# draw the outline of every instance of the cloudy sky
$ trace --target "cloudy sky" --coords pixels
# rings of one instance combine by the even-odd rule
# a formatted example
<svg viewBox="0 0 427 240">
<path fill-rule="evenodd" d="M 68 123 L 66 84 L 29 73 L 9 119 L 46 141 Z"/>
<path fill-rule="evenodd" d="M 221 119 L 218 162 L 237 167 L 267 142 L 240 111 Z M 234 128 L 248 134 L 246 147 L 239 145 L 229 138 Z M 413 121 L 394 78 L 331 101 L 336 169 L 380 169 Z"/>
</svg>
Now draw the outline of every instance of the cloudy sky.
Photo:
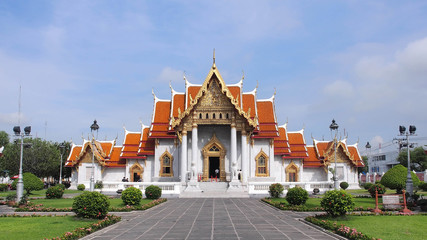
<svg viewBox="0 0 427 240">
<path fill-rule="evenodd" d="M 132 131 L 139 131 L 141 121 L 148 125 L 151 119 L 153 103 L 152 88 L 159 98 L 170 99 L 169 81 L 176 91 L 184 91 L 183 73 L 193 83 L 202 83 L 212 64 L 212 51 L 216 48 L 216 64 L 225 81 L 230 84 L 238 82 L 244 72 L 244 91 L 252 91 L 259 82 L 258 99 L 270 98 L 276 89 L 276 111 L 280 125 L 288 121 L 288 130 L 305 129 L 306 142 L 312 144 L 311 135 L 318 140 L 331 138 L 330 123 L 334 117 L 340 127 L 341 136 L 348 135 L 349 144 L 359 140 L 362 152 L 368 140 L 376 148 L 381 141 L 385 145 L 398 135 L 398 125 L 416 125 L 419 139 L 427 137 L 427 3 L 423 1 L 11 1 L 0 1 L 0 114 L 0 129 L 12 134 L 12 127 L 19 122 L 19 89 L 22 85 L 21 125 L 31 125 L 34 135 L 54 141 L 72 140 L 80 144 L 82 135 L 87 137 L 94 119 L 99 120 L 99 139 L 113 139 L 117 136 L 120 145 L 123 138 L 123 126 Z"/>
</svg>

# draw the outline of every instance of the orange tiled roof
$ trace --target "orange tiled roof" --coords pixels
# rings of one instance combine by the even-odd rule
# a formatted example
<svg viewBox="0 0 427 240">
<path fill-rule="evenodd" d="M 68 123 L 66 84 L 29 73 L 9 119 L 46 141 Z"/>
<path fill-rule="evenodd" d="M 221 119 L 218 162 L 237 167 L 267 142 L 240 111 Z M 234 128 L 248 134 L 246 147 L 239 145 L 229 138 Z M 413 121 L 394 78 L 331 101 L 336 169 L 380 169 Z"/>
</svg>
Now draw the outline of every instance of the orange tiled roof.
<svg viewBox="0 0 427 240">
<path fill-rule="evenodd" d="M 90 149 L 91 149 L 93 153 L 95 158 L 98 162 L 100 164 L 105 167 L 110 167 L 110 165 L 116 167 L 125 167 L 125 162 L 120 160 L 120 154 L 122 147 L 120 146 L 114 146 L 116 141 L 95 141 L 93 146 L 90 141 L 84 140 L 82 145 L 73 145 L 66 163 L 65 167 L 72 167 L 79 163 L 84 154 Z"/>
<path fill-rule="evenodd" d="M 243 110 L 246 112 L 248 112 L 250 108 L 250 117 L 251 119 L 255 118 L 256 113 L 255 94 L 248 93 L 244 93 L 243 96 Z"/>
<path fill-rule="evenodd" d="M 188 108 L 190 106 L 191 102 L 190 95 L 192 99 L 194 99 L 198 93 L 201 87 L 202 86 L 189 86 L 187 89 L 187 94 L 186 99 L 187 97 L 186 102 L 187 104 L 186 108 Z"/>
<path fill-rule="evenodd" d="M 124 159 L 127 158 L 141 158 L 138 154 L 139 147 L 141 138 L 141 132 L 130 132 L 126 131 L 122 150 L 121 151 L 120 158 Z"/>
<path fill-rule="evenodd" d="M 241 107 L 241 95 L 240 97 L 241 92 L 241 88 L 237 86 L 229 86 L 228 88 L 232 95 L 234 99 L 238 99 L 239 100 L 238 102 L 238 106 Z"/>
<path fill-rule="evenodd" d="M 286 124 L 285 126 L 279 127 L 278 130 L 279 134 L 279 138 L 274 139 L 274 154 L 277 155 L 284 155 L 289 156 L 290 154 L 290 146 L 288 140 L 288 136 L 286 130 Z"/>
<path fill-rule="evenodd" d="M 149 133 L 149 129 L 148 127 L 143 129 L 141 140 L 139 146 L 138 155 L 154 155 L 155 144 L 154 143 L 154 139 L 150 138 L 148 138 Z"/>
<path fill-rule="evenodd" d="M 170 123 L 170 118 L 169 120 L 171 108 L 171 101 L 167 100 L 167 101 L 155 99 L 155 106 L 153 116 L 153 121 L 151 124 L 150 134 L 149 137 L 152 138 L 174 138 L 176 137 L 174 132 L 171 133 L 173 134 L 168 134 L 169 127 Z"/>
<path fill-rule="evenodd" d="M 274 107 L 273 101 L 267 100 L 265 101 L 257 101 L 257 108 L 258 120 L 259 128 L 258 135 L 254 136 L 254 138 L 275 138 L 279 136 L 278 134 L 277 123 L 275 118 Z"/>
<path fill-rule="evenodd" d="M 365 166 L 363 161 L 359 153 L 357 146 L 357 144 L 353 145 L 349 145 L 347 146 L 348 150 L 356 163 L 356 167 L 363 167 Z"/>
<path fill-rule="evenodd" d="M 173 103 L 172 101 L 173 106 L 172 117 L 177 118 L 178 116 L 178 110 L 179 108 L 181 112 L 185 111 L 185 95 L 183 94 L 175 94 L 173 97 Z"/>
<path fill-rule="evenodd" d="M 314 152 L 313 156 L 309 151 L 309 161 L 313 164 L 317 160 L 317 165 L 324 166 L 328 165 L 329 159 L 328 155 L 333 151 L 333 141 L 319 141 L 313 140 L 314 144 L 313 148 Z M 357 145 L 347 146 L 346 141 L 344 140 L 338 142 L 337 147 L 337 151 L 343 151 L 353 165 L 357 167 L 361 167 L 364 166 L 363 162 L 361 159 L 357 149 Z M 304 163 L 305 165 L 305 160 Z"/>
<path fill-rule="evenodd" d="M 65 166 L 68 167 L 74 166 L 75 163 L 73 162 L 77 161 L 77 157 L 80 153 L 82 149 L 82 146 L 75 145 L 73 142 L 71 150 L 66 162 Z"/>
<path fill-rule="evenodd" d="M 290 153 L 290 158 L 307 158 L 308 156 L 307 150 L 303 134 L 303 131 L 298 131 L 300 132 L 288 132 L 288 137 L 290 146 L 290 150 L 291 154 Z"/>
<path fill-rule="evenodd" d="M 305 158 L 303 161 L 303 166 L 306 167 L 320 167 L 324 166 L 323 161 L 317 155 L 316 150 L 314 146 L 307 146 L 307 148 L 308 158 Z"/>
</svg>

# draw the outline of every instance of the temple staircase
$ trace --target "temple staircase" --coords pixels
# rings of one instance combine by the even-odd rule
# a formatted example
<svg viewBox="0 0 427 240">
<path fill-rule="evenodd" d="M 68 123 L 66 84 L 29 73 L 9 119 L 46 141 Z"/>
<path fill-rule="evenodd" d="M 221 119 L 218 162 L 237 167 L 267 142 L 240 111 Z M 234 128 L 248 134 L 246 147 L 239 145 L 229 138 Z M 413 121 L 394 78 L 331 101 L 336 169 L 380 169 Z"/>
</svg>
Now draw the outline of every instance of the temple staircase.
<svg viewBox="0 0 427 240">
<path fill-rule="evenodd" d="M 242 186 L 238 189 L 229 189 L 229 182 L 199 182 L 199 187 L 200 191 L 188 191 L 184 190 L 180 195 L 180 198 L 249 198 L 248 190 Z"/>
</svg>

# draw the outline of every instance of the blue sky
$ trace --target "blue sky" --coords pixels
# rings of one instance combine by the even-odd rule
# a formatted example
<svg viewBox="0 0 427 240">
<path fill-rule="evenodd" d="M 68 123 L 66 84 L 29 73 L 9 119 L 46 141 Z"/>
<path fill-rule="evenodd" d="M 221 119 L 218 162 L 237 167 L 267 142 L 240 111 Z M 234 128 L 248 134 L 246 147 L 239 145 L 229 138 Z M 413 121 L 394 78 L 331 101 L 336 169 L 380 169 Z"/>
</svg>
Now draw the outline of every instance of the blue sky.
<svg viewBox="0 0 427 240">
<path fill-rule="evenodd" d="M 397 136 L 399 124 L 417 126 L 418 138 L 427 137 L 427 114 L 425 110 L 427 95 L 427 3 L 423 1 L 0 1 L 0 75 L 1 93 L 0 129 L 12 134 L 12 127 L 18 123 L 19 86 L 22 85 L 22 125 L 32 125 L 34 135 L 54 141 L 72 140 L 81 144 L 81 136 L 88 136 L 92 122 L 96 118 L 100 126 L 99 139 L 112 139 L 118 136 L 118 144 L 122 143 L 124 125 L 130 131 L 140 130 L 139 121 L 150 124 L 153 103 L 152 88 L 159 98 L 170 99 L 169 81 L 176 91 L 184 91 L 183 72 L 192 83 L 202 83 L 212 64 L 212 51 L 216 48 L 216 64 L 225 81 L 230 84 L 238 82 L 244 72 L 244 91 L 252 91 L 259 82 L 258 99 L 270 98 L 276 89 L 276 111 L 280 126 L 288 121 L 288 130 L 299 130 L 304 127 L 307 144 L 312 144 L 311 136 L 317 139 L 331 139 L 329 125 L 334 117 L 340 127 L 341 135 L 348 134 L 348 143 L 360 142 L 362 152 L 367 141 L 371 142 L 374 148 L 381 142 L 385 144 Z"/>
</svg>

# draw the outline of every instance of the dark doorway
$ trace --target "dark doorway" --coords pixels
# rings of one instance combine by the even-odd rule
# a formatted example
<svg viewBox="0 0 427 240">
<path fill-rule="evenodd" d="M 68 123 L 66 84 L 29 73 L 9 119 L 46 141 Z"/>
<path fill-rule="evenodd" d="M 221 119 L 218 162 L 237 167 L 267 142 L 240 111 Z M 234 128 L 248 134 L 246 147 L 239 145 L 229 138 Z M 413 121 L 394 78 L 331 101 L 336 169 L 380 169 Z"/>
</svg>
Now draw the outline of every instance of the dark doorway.
<svg viewBox="0 0 427 240">
<path fill-rule="evenodd" d="M 216 178 L 214 177 L 220 178 L 220 170 L 219 161 L 219 157 L 209 157 L 209 177 Z M 215 169 L 218 169 L 217 174 L 216 173 Z"/>
<path fill-rule="evenodd" d="M 133 173 L 133 181 L 135 182 L 139 182 L 140 180 L 140 175 L 137 173 Z"/>
</svg>

